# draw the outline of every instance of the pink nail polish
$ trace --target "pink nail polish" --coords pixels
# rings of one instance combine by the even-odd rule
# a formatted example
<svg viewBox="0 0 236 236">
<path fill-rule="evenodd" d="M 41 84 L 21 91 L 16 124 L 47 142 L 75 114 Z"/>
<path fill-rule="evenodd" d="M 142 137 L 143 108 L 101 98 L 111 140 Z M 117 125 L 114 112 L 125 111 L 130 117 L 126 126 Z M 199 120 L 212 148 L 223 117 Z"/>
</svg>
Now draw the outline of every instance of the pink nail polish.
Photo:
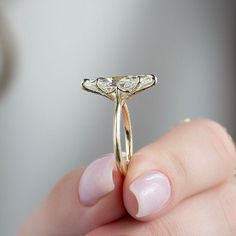
<svg viewBox="0 0 236 236">
<path fill-rule="evenodd" d="M 80 180 L 79 186 L 79 190 L 80 202 L 85 205 L 94 205 L 99 199 L 107 194 L 112 191 L 115 187 L 113 180 L 113 172 L 115 165 L 115 161 L 114 156 L 113 154 L 109 154 L 97 160 L 96 160 L 89 165 L 85 170 Z"/>
<path fill-rule="evenodd" d="M 129 188 L 130 190 L 134 195 L 137 201 L 138 205 L 138 211 L 136 215 L 136 217 L 143 217 L 148 216 L 152 214 L 158 213 L 166 204 L 170 198 L 171 194 L 171 188 L 170 183 L 167 177 L 161 173 L 156 171 L 152 171 L 139 177 L 133 181 Z"/>
</svg>

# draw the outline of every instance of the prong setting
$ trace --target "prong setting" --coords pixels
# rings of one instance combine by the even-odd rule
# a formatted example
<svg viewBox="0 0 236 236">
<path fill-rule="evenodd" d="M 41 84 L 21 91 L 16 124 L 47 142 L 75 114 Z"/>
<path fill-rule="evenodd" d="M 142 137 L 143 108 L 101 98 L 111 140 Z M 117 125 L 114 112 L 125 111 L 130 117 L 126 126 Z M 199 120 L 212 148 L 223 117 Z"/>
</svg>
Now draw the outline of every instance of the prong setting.
<svg viewBox="0 0 236 236">
<path fill-rule="evenodd" d="M 82 88 L 86 90 L 87 91 L 99 94 L 103 96 L 105 96 L 112 100 L 114 100 L 117 92 L 119 92 L 120 97 L 125 100 L 126 100 L 131 96 L 136 93 L 151 87 L 155 85 L 157 82 L 157 78 L 155 75 L 149 74 L 151 75 L 138 75 L 132 76 L 134 75 L 124 76 L 118 76 L 103 78 L 105 77 L 99 77 L 96 79 L 84 79 L 82 83 Z"/>
</svg>

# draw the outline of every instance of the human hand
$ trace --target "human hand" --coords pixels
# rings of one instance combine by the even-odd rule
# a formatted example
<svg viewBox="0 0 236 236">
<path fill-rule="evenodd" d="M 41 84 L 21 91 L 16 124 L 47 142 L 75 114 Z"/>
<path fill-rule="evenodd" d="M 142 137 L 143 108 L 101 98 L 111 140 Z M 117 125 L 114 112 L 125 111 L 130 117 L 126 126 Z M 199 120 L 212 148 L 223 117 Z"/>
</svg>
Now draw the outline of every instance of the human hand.
<svg viewBox="0 0 236 236">
<path fill-rule="evenodd" d="M 236 236 L 236 181 L 234 177 L 236 164 L 236 154 L 235 147 L 230 137 L 222 127 L 214 122 L 204 120 L 181 124 L 157 141 L 145 147 L 136 153 L 132 159 L 126 177 L 122 179 L 115 166 L 114 156 L 109 155 L 93 162 L 86 168 L 81 168 L 66 175 L 52 190 L 45 201 L 33 213 L 19 231 L 19 236 L 58 236 L 87 235 L 91 236 L 122 235 L 133 235 L 138 236 L 159 235 L 192 236 L 190 235 L 207 236 L 211 235 L 218 236 Z"/>
</svg>

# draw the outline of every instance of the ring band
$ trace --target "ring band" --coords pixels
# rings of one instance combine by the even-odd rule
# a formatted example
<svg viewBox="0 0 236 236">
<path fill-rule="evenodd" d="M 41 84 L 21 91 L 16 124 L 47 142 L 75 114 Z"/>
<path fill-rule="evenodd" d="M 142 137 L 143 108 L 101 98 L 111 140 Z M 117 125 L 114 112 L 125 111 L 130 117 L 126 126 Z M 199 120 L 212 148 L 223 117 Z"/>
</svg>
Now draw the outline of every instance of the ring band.
<svg viewBox="0 0 236 236">
<path fill-rule="evenodd" d="M 126 102 L 132 95 L 151 87 L 157 84 L 157 78 L 155 75 L 149 74 L 151 75 L 121 76 L 110 77 L 106 78 L 100 77 L 94 80 L 86 79 L 83 80 L 81 85 L 84 90 L 98 94 L 106 97 L 113 101 L 114 101 L 115 105 L 113 125 L 113 148 L 117 166 L 122 175 L 126 175 L 130 161 L 132 157 L 133 153 L 133 141 L 131 124 L 130 117 L 128 109 Z M 121 119 L 123 115 L 124 128 L 125 134 L 125 148 L 126 152 L 122 152 L 121 141 Z"/>
<path fill-rule="evenodd" d="M 113 124 L 113 147 L 114 153 L 116 160 L 117 166 L 122 174 L 125 175 L 127 171 L 129 163 L 133 154 L 133 144 L 132 131 L 130 117 L 127 105 L 124 101 L 119 101 L 119 100 L 118 92 L 115 101 L 114 121 Z M 122 152 L 121 143 L 121 131 L 120 133 L 121 127 L 121 117 L 122 113 L 123 115 L 125 134 L 125 146 L 126 152 L 124 153 Z"/>
</svg>

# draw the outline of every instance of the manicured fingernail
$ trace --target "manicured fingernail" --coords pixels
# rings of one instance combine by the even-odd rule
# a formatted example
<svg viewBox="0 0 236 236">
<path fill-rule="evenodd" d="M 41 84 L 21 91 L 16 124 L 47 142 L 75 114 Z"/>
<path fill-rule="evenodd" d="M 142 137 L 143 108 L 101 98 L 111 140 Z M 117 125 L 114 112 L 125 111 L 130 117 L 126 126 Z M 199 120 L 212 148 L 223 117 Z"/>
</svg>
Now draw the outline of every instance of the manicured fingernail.
<svg viewBox="0 0 236 236">
<path fill-rule="evenodd" d="M 101 198 L 113 190 L 115 186 L 114 184 L 113 177 L 113 172 L 115 165 L 115 161 L 114 156 L 113 154 L 109 154 L 97 160 L 96 160 L 89 165 L 85 170 L 80 180 L 79 186 L 79 190 L 80 202 L 85 205 L 93 205 Z"/>
<path fill-rule="evenodd" d="M 137 201 L 138 205 L 138 211 L 136 215 L 136 217 L 144 217 L 159 212 L 165 206 L 169 199 L 171 194 L 171 188 L 170 183 L 167 177 L 161 173 L 156 171 L 152 171 L 139 177 L 133 181 L 129 188 L 130 190 L 134 195 Z"/>
</svg>

